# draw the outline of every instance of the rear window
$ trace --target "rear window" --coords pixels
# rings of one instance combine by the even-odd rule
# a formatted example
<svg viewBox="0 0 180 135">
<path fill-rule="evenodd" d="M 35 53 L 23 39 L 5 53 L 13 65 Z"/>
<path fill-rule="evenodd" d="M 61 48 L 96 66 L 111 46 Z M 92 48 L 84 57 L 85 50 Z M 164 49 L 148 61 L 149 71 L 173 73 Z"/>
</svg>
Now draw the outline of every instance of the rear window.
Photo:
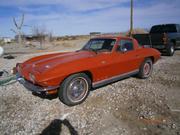
<svg viewBox="0 0 180 135">
<path fill-rule="evenodd" d="M 177 32 L 176 25 L 172 24 L 169 24 L 165 25 L 157 25 L 152 27 L 150 33 L 172 33 Z"/>
</svg>

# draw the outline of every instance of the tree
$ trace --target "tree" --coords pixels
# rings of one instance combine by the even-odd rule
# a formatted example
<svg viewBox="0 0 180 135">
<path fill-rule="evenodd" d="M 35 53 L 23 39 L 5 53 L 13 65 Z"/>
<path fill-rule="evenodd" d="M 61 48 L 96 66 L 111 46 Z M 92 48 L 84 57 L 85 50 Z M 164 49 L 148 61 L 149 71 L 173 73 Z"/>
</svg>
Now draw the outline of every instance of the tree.
<svg viewBox="0 0 180 135">
<path fill-rule="evenodd" d="M 18 34 L 18 42 L 21 46 L 22 44 L 22 29 L 24 22 L 24 14 L 22 14 L 21 20 L 18 24 L 17 22 L 14 16 L 13 18 L 13 22 L 16 28 L 16 30 L 12 29 L 10 30 L 13 31 L 17 36 Z"/>
<path fill-rule="evenodd" d="M 45 40 L 45 39 L 47 35 L 47 31 L 45 27 L 43 26 L 34 26 L 32 30 L 33 36 L 37 38 L 36 39 L 40 42 L 40 49 L 43 49 L 43 46 L 42 45 Z"/>
</svg>

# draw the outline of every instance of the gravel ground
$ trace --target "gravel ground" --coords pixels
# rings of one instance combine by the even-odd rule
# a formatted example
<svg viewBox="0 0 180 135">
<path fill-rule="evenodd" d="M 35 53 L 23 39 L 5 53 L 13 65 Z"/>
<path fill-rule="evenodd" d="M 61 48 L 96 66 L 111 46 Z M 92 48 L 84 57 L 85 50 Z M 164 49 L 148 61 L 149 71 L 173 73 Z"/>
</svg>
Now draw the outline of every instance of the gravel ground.
<svg viewBox="0 0 180 135">
<path fill-rule="evenodd" d="M 97 135 L 103 134 L 104 135 L 156 135 L 180 135 L 180 51 L 177 51 L 173 57 L 168 57 L 162 56 L 162 59 L 157 62 L 154 66 L 153 76 L 145 80 L 138 79 L 134 77 L 123 80 L 106 86 L 92 91 L 84 103 L 74 107 L 67 107 L 60 102 L 58 98 L 49 99 L 45 98 L 41 98 L 33 95 L 17 82 L 11 85 L 0 87 L 0 135 L 6 135 L 17 134 L 21 135 L 33 134 L 31 135 L 46 134 L 60 134 L 65 135 L 70 134 L 77 135 L 75 134 L 84 135 L 84 134 Z M 0 57 L 0 70 L 4 69 L 9 70 L 18 62 L 21 62 L 37 54 L 20 54 L 15 59 L 7 60 Z"/>
</svg>

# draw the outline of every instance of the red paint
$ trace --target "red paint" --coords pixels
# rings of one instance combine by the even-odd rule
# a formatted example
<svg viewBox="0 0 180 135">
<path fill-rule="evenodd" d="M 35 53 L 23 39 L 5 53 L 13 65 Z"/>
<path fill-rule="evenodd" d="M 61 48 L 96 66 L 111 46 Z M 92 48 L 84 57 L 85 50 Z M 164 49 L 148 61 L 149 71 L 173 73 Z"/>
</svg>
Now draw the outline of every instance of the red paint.
<svg viewBox="0 0 180 135">
<path fill-rule="evenodd" d="M 132 71 L 138 69 L 145 58 L 150 57 L 154 58 L 154 63 L 160 58 L 160 54 L 157 50 L 150 48 L 143 48 L 139 46 L 136 40 L 128 37 L 123 37 L 117 36 L 119 37 L 99 37 L 102 38 L 111 38 L 116 39 L 116 43 L 113 48 L 111 52 L 98 52 L 97 54 L 91 51 L 68 52 L 64 53 L 58 53 L 39 56 L 28 60 L 20 64 L 20 73 L 25 79 L 30 81 L 29 74 L 33 74 L 35 77 L 35 84 L 45 87 L 50 86 L 56 86 L 60 85 L 65 78 L 72 74 L 83 72 L 87 71 L 91 73 L 92 77 L 92 83 L 99 81 L 118 75 Z M 134 45 L 134 50 L 124 53 L 116 50 L 118 43 L 121 39 L 129 39 L 133 41 Z"/>
</svg>

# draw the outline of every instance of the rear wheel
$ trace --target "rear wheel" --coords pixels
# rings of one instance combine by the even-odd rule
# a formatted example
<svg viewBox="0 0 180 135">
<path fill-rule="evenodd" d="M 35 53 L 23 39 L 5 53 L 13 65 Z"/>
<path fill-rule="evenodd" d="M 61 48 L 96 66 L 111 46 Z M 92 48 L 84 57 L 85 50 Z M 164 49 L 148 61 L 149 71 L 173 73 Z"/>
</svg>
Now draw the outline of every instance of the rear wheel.
<svg viewBox="0 0 180 135">
<path fill-rule="evenodd" d="M 174 44 L 172 43 L 170 43 L 167 48 L 166 53 L 168 56 L 173 56 L 175 51 Z"/>
<path fill-rule="evenodd" d="M 142 62 L 141 66 L 139 70 L 138 77 L 144 79 L 148 78 L 148 76 L 149 78 L 152 73 L 153 67 L 152 60 L 150 58 L 146 58 L 148 59 L 145 59 L 143 63 Z"/>
<path fill-rule="evenodd" d="M 91 80 L 90 79 L 86 74 L 82 73 L 77 73 L 79 74 L 75 74 L 70 76 L 64 80 L 60 87 L 58 94 L 60 100 L 65 104 L 69 106 L 73 106 L 81 103 L 85 100 L 89 93 L 90 88 L 91 84 Z"/>
</svg>

